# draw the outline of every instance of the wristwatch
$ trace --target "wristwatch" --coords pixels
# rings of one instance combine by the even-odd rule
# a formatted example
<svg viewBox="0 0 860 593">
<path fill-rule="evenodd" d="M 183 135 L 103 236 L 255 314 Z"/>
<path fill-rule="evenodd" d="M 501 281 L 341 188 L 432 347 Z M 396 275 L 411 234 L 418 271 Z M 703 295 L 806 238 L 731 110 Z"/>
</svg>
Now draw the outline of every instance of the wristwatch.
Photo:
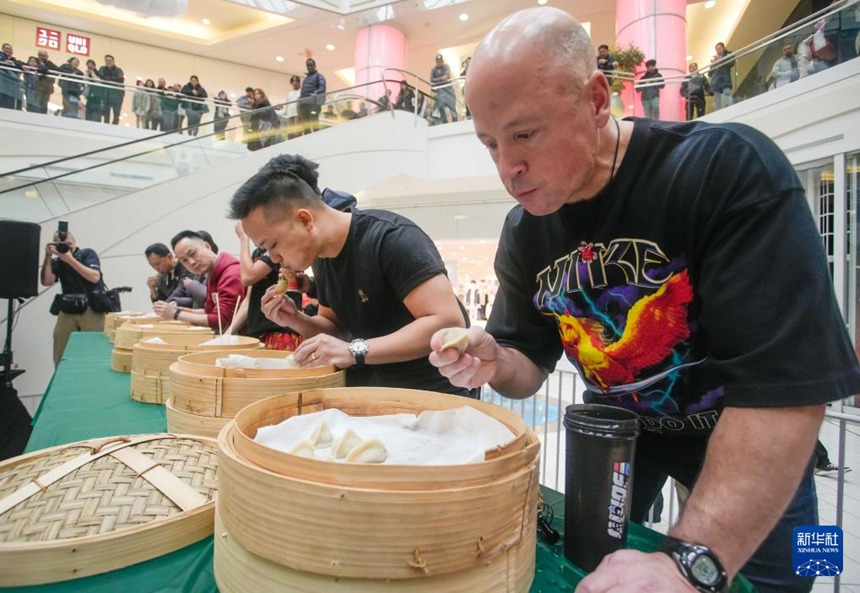
<svg viewBox="0 0 860 593">
<path fill-rule="evenodd" d="M 660 550 L 674 560 L 683 576 L 699 591 L 707 593 L 728 593 L 729 589 L 727 575 L 720 562 L 708 547 L 683 541 L 666 535 Z"/>
<path fill-rule="evenodd" d="M 174 320 L 178 320 L 179 316 L 182 310 L 177 307 L 174 313 L 173 318 Z"/>
<path fill-rule="evenodd" d="M 353 355 L 356 362 L 356 366 L 363 366 L 365 363 L 365 357 L 369 350 L 366 340 L 362 339 L 353 339 L 349 345 L 349 350 Z"/>
</svg>

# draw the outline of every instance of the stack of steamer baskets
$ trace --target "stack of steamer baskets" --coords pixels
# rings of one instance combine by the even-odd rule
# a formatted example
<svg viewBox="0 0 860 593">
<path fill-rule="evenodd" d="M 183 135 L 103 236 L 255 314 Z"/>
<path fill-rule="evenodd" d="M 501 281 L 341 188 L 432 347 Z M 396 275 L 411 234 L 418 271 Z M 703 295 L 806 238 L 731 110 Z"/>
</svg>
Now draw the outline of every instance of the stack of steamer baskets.
<svg viewBox="0 0 860 593">
<path fill-rule="evenodd" d="M 164 321 L 159 318 L 155 320 L 149 317 L 143 318 L 133 318 L 122 324 L 117 330 L 111 358 L 111 369 L 120 372 L 131 372 L 133 363 L 133 348 L 136 343 L 151 338 L 172 335 L 187 335 L 202 336 L 204 341 L 214 336 L 214 332 L 211 328 L 190 325 L 179 321 Z"/>
<path fill-rule="evenodd" d="M 245 368 L 217 366 L 217 360 L 234 354 L 230 349 L 217 352 L 204 352 L 185 355 L 169 367 L 172 397 L 165 403 L 168 431 L 216 437 L 220 431 L 242 408 L 263 398 L 310 389 L 345 386 L 345 371 L 338 371 L 332 366 L 293 369 L 287 368 Z M 245 350 L 234 353 L 260 359 L 285 359 L 290 353 L 282 351 L 263 350 L 251 352 Z"/>
<path fill-rule="evenodd" d="M 127 321 L 130 321 L 135 318 L 143 316 L 145 314 L 138 312 L 129 312 L 115 312 L 107 313 L 105 317 L 104 333 L 108 340 L 112 345 L 115 341 L 115 336 L 117 328 Z M 150 315 L 150 321 L 152 318 Z"/>
<path fill-rule="evenodd" d="M 538 500 L 539 440 L 515 413 L 488 403 L 433 392 L 384 388 L 346 388 L 318 390 L 269 398 L 248 406 L 219 434 L 220 480 L 216 510 L 214 571 L 221 593 L 243 592 L 340 593 L 527 593 L 534 577 L 536 545 L 536 516 Z M 506 425 L 514 433 L 512 442 L 488 452 L 484 462 L 442 466 L 418 466 L 339 463 L 283 453 L 256 443 L 253 439 L 259 427 L 276 424 L 289 417 L 335 407 L 352 416 L 398 414 L 455 408 L 470 405 Z"/>
<path fill-rule="evenodd" d="M 0 587 L 30 586 L 64 581 L 112 571 L 161 556 L 197 542 L 212 534 L 218 467 L 218 450 L 215 440 L 186 435 L 151 434 L 95 439 L 47 449 L 0 462 Z"/>
<path fill-rule="evenodd" d="M 131 399 L 147 403 L 163 404 L 170 398 L 172 391 L 168 367 L 184 355 L 196 352 L 207 352 L 228 350 L 233 351 L 249 351 L 248 354 L 253 355 L 253 351 L 259 349 L 261 344 L 258 339 L 244 336 L 233 336 L 234 344 L 202 344 L 213 339 L 211 335 L 185 334 L 165 335 L 159 338 L 162 343 L 151 343 L 145 340 L 134 345 L 131 375 Z"/>
</svg>

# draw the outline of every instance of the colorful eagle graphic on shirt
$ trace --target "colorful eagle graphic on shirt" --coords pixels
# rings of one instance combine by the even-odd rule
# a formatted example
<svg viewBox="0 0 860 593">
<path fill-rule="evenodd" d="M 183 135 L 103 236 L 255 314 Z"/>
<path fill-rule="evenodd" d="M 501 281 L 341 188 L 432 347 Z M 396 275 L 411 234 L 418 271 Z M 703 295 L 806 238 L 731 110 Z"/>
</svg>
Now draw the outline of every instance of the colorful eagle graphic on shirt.
<svg viewBox="0 0 860 593">
<path fill-rule="evenodd" d="M 622 334 L 618 337 L 597 320 L 573 316 L 567 308 L 561 313 L 555 313 L 564 350 L 571 359 L 577 360 L 586 379 L 606 393 L 612 386 L 630 384 L 638 380 L 641 371 L 662 361 L 672 354 L 674 348 L 689 337 L 690 331 L 687 319 L 687 307 L 694 297 L 687 271 L 683 270 L 673 275 L 654 292 L 637 300 L 629 309 Z"/>
</svg>

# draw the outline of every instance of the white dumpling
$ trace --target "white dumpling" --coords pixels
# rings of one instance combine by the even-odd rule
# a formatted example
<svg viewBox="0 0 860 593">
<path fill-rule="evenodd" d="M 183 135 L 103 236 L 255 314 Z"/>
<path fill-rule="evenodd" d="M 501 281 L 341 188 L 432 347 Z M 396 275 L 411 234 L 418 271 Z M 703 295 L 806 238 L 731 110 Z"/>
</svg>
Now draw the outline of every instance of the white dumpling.
<svg viewBox="0 0 860 593">
<path fill-rule="evenodd" d="M 326 422 L 321 422 L 316 428 L 312 434 L 310 439 L 316 448 L 320 448 L 331 447 L 333 440 L 333 436 Z"/>
<path fill-rule="evenodd" d="M 383 463 L 387 457 L 387 451 L 383 443 L 378 439 L 368 439 L 355 447 L 350 451 L 345 460 L 346 462 L 357 463 Z"/>
<path fill-rule="evenodd" d="M 290 453 L 299 456 L 311 458 L 315 458 L 315 449 L 314 445 L 311 441 L 307 440 L 302 440 L 294 446 Z"/>
<path fill-rule="evenodd" d="M 464 328 L 450 328 L 445 330 L 443 337 L 442 351 L 449 348 L 455 348 L 461 355 L 465 352 L 469 345 L 469 339 L 468 330 Z"/>
<path fill-rule="evenodd" d="M 343 459 L 357 446 L 362 442 L 361 438 L 350 428 L 333 444 L 332 457 L 336 459 Z"/>
<path fill-rule="evenodd" d="M 292 354 L 287 355 L 285 359 L 287 364 L 286 369 L 297 369 L 301 368 L 301 365 L 295 361 L 294 355 Z"/>
</svg>

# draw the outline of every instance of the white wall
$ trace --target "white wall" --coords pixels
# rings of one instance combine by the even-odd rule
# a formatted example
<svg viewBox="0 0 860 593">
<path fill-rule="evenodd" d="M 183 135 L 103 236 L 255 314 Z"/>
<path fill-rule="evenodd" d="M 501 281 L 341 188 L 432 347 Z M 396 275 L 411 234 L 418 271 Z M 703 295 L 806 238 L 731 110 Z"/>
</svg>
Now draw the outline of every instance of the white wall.
<svg viewBox="0 0 860 593">
<path fill-rule="evenodd" d="M 281 152 L 300 153 L 320 163 L 321 185 L 352 192 L 370 191 L 389 182 L 387 197 L 369 201 L 368 205 L 399 210 L 423 226 L 435 239 L 451 236 L 497 238 L 504 215 L 513 203 L 498 183 L 494 168 L 484 148 L 474 139 L 471 121 L 430 128 L 407 113 L 377 114 L 233 160 L 201 173 L 170 181 L 66 216 L 80 244 L 94 248 L 101 256 L 107 282 L 112 286 L 127 285 L 136 287 L 134 293 L 122 297 L 126 309 L 146 310 L 149 306 L 144 279 L 151 273 L 142 254 L 144 247 L 155 241 L 167 242 L 179 229 L 207 229 L 225 251 L 237 251 L 232 221 L 225 218 L 226 206 L 233 191 L 271 157 Z M 855 60 L 736 106 L 732 119 L 752 124 L 776 139 L 796 164 L 860 147 L 860 60 Z M 20 394 L 37 396 L 43 392 L 51 376 L 51 335 L 54 319 L 47 312 L 56 287 L 27 302 L 15 331 L 13 344 L 16 360 L 28 372 L 15 381 Z M 468 228 L 455 229 L 446 207 L 469 212 Z M 43 241 L 55 230 L 56 218 L 43 221 Z M 715 122 L 732 114 L 726 111 L 707 116 Z M 803 147 L 830 138 L 838 139 L 817 146 Z M 69 142 L 68 137 L 57 132 L 59 142 Z M 10 134 L 9 144 L 15 146 L 19 139 Z M 398 187 L 402 189 L 403 201 L 398 200 Z"/>
</svg>

